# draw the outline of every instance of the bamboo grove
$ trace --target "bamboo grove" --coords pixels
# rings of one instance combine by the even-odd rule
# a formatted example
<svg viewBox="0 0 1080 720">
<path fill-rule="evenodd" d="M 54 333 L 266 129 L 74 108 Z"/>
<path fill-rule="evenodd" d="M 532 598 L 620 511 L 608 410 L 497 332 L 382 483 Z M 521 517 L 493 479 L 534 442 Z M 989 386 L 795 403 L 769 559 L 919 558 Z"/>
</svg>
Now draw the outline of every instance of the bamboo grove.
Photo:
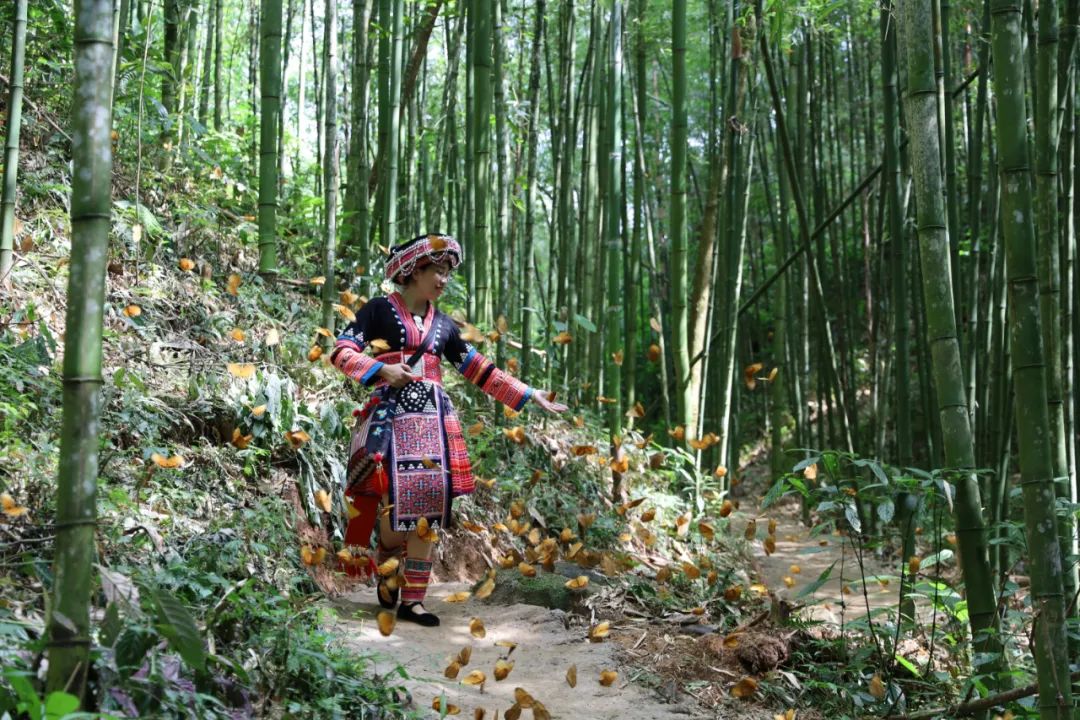
<svg viewBox="0 0 1080 720">
<path fill-rule="evenodd" d="M 1080 283 L 1076 282 L 1077 168 L 1077 0 L 844 2 L 757 6 L 738 1 L 471 0 L 119 0 L 115 18 L 109 2 L 75 2 L 77 65 L 74 117 L 113 112 L 113 140 L 75 122 L 72 133 L 106 152 L 75 155 L 75 166 L 108 178 L 107 150 L 142 173 L 199 172 L 229 178 L 231 206 L 222 216 L 256 249 L 260 272 L 270 280 L 292 266 L 321 274 L 325 325 L 332 328 L 341 290 L 372 294 L 385 247 L 434 229 L 463 238 L 466 249 L 460 292 L 468 320 L 513 371 L 603 419 L 618 457 L 618 440 L 629 426 L 688 452 L 720 495 L 728 490 L 743 449 L 763 440 L 778 477 L 813 448 L 833 448 L 907 467 L 947 469 L 975 648 L 991 688 L 1004 687 L 997 593 L 1002 579 L 1024 561 L 1031 578 L 1041 717 L 1070 716 L 1068 618 L 1076 615 L 1076 474 L 1080 413 Z M 69 306 L 69 321 L 68 358 L 65 412 L 85 412 L 79 427 L 94 427 L 95 327 L 100 327 L 99 253 L 86 250 L 71 280 L 88 307 Z M 0 269 L 10 266 L 26 5 L 17 1 L 3 51 L 12 58 Z M 102 248 L 100 195 L 76 187 L 72 211 L 74 242 Z M 62 472 L 66 530 L 76 544 L 89 520 L 78 511 L 94 461 Z M 85 619 L 68 613 L 77 631 L 54 627 L 58 653 L 84 651 Z M 1027 553 L 1011 552 L 1004 540 L 1009 519 L 1026 524 Z M 224 142 L 246 149 L 237 165 L 221 168 L 214 152 Z M 901 500 L 896 530 L 907 549 L 913 539 Z M 612 462 L 612 499 L 626 495 L 622 467 Z M 142 258 L 164 250 L 132 236 L 129 250 Z M 116 61 L 102 61 L 103 49 L 112 25 Z M 139 204 L 139 184 L 118 198 Z M 704 482 L 686 488 L 701 506 Z"/>
</svg>

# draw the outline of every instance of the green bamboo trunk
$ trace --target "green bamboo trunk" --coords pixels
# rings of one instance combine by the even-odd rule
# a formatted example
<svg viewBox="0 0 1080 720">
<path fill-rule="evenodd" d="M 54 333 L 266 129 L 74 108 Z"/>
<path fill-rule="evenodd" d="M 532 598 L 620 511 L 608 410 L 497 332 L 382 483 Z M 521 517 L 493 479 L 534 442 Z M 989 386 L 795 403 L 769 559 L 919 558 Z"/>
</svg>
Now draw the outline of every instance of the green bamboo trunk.
<svg viewBox="0 0 1080 720">
<path fill-rule="evenodd" d="M 333 330 L 335 323 L 335 312 L 333 306 L 336 300 L 335 268 L 338 230 L 337 215 L 339 176 L 339 152 L 337 124 L 337 71 L 338 67 L 337 9 L 336 0 L 326 0 L 324 19 L 324 72 L 323 76 L 324 96 L 324 125 L 325 149 L 323 161 L 324 191 L 324 242 L 323 265 L 324 282 L 321 289 L 322 299 L 322 317 L 323 327 Z M 325 346 L 330 347 L 330 338 L 323 338 Z"/>
<path fill-rule="evenodd" d="M 370 77 L 370 68 L 368 64 L 368 32 L 374 0 L 353 0 L 353 52 L 351 82 L 350 124 L 351 128 L 346 168 L 347 177 L 345 205 L 345 215 L 349 218 L 347 227 L 343 228 L 343 239 L 352 257 L 366 270 L 370 262 L 368 237 L 370 221 L 368 178 L 370 171 L 367 155 L 368 128 L 368 89 Z"/>
<path fill-rule="evenodd" d="M 883 109 L 885 134 L 885 178 L 887 200 L 888 230 L 892 252 L 893 274 L 893 320 L 895 349 L 896 387 L 894 402 L 898 464 L 904 468 L 912 463 L 912 441 L 910 395 L 910 367 L 908 298 L 907 243 L 904 236 L 900 194 L 901 172 L 899 159 L 899 110 L 897 98 L 897 48 L 895 16 L 891 2 L 881 10 L 883 101 Z M 902 511 L 897 515 L 902 539 L 902 558 L 913 556 L 915 544 L 914 496 L 897 497 L 896 506 Z M 901 589 L 901 612 L 904 617 L 914 618 L 914 602 L 910 598 L 911 581 L 907 576 Z"/>
<path fill-rule="evenodd" d="M 685 425 L 695 402 L 690 381 L 690 356 L 687 297 L 687 262 L 688 244 L 686 220 L 688 119 L 686 106 L 687 80 L 686 58 L 687 6 L 686 0 L 672 0 L 672 82 L 671 173 L 670 182 L 671 192 L 669 229 L 671 246 L 669 261 L 671 318 L 671 346 L 674 363 L 677 414 L 677 424 Z"/>
<path fill-rule="evenodd" d="M 1049 418 L 1046 368 L 1039 306 L 1031 184 L 1024 91 L 1024 64 L 1015 60 L 1022 57 L 1021 6 L 1014 0 L 993 0 L 991 8 L 993 69 L 997 101 L 997 145 L 1002 171 L 1002 218 L 1005 242 L 1010 326 L 1009 331 L 1015 399 L 1016 421 L 1034 616 L 1034 655 L 1040 692 L 1038 705 L 1041 718 L 1070 718 L 1072 707 L 1064 614 L 1062 550 L 1055 513 L 1054 436 Z M 1052 87 L 1038 86 L 1039 95 L 1053 92 Z"/>
<path fill-rule="evenodd" d="M 973 470 L 975 466 L 974 447 L 955 322 L 950 252 L 941 174 L 937 99 L 932 52 L 932 0 L 904 0 L 902 19 L 905 32 L 908 64 L 907 116 L 917 212 L 916 218 L 926 320 L 926 337 L 930 347 L 946 467 L 954 471 L 955 496 L 954 505 L 961 566 L 966 587 L 971 629 L 975 651 L 986 660 L 976 671 L 995 673 L 1001 668 L 1001 645 L 998 635 L 998 620 L 978 483 Z M 1000 679 L 993 673 L 986 683 L 991 690 L 999 686 Z"/>
<path fill-rule="evenodd" d="M 538 0 L 534 6 L 534 18 L 528 92 L 529 113 L 526 138 L 527 156 L 525 207 L 525 223 L 521 262 L 524 266 L 524 281 L 521 286 L 523 308 L 522 317 L 522 347 L 521 370 L 522 378 L 529 378 L 533 364 L 532 342 L 534 313 L 528 309 L 533 305 L 533 292 L 535 272 L 535 208 L 537 193 L 537 166 L 540 101 L 541 58 L 546 0 Z M 484 127 L 477 126 L 478 149 L 481 145 L 479 138 L 484 137 L 484 147 L 488 142 L 487 124 L 488 111 L 484 111 Z M 477 154 L 477 163 L 484 165 L 484 178 L 488 176 L 489 157 Z M 478 223 L 481 204 L 486 209 L 486 193 L 477 192 Z M 484 227 L 486 232 L 487 223 L 485 211 Z M 483 306 L 478 295 L 478 307 Z M 482 204 L 479 197 L 485 196 Z"/>
<path fill-rule="evenodd" d="M 56 504 L 53 596 L 47 621 L 48 674 L 47 687 L 49 692 L 65 690 L 81 698 L 85 695 L 90 646 L 90 600 L 95 552 L 96 499 L 101 401 L 102 334 L 106 268 L 111 217 L 111 88 L 113 52 L 113 0 L 74 0 L 74 85 L 72 109 L 72 185 L 71 208 L 72 244 L 65 323 L 63 374 L 63 409 Z"/>
<path fill-rule="evenodd" d="M 0 208 L 0 289 L 9 289 L 11 282 L 10 274 L 13 262 L 14 228 L 22 102 L 27 18 L 27 0 L 16 0 L 14 18 L 10 90 L 8 104 L 7 133 L 5 145 L 2 201 Z"/>
<path fill-rule="evenodd" d="M 277 136 L 280 119 L 281 91 L 282 0 L 262 0 L 260 62 L 261 105 L 260 124 L 259 203 L 258 223 L 259 245 L 259 273 L 268 274 L 277 272 L 276 219 L 278 204 L 278 155 Z"/>
<path fill-rule="evenodd" d="M 471 128 L 473 144 L 471 189 L 474 194 L 473 203 L 471 242 L 474 261 L 474 274 L 470 288 L 475 319 L 489 320 L 490 311 L 489 234 L 489 212 L 491 149 L 490 119 L 492 100 L 492 12 L 490 0 L 474 0 L 470 9 L 473 14 L 469 21 L 471 25 L 473 94 Z M 526 281 L 526 286 L 533 281 L 530 276 Z M 523 369 L 528 360 L 523 358 Z"/>
<path fill-rule="evenodd" d="M 1065 502 L 1075 502 L 1075 494 L 1068 467 L 1062 388 L 1062 378 L 1060 310 L 1060 259 L 1058 239 L 1057 191 L 1058 171 L 1057 152 L 1059 133 L 1057 87 L 1058 37 L 1056 0 L 1040 0 L 1038 22 L 1036 121 L 1036 188 L 1038 237 L 1046 239 L 1038 245 L 1039 305 L 1046 365 L 1046 387 L 1051 437 L 1050 453 L 1057 497 Z M 1059 535 L 1063 557 L 1076 556 L 1077 550 L 1074 523 L 1070 515 L 1064 513 L 1059 519 Z M 1071 561 L 1063 572 L 1063 592 L 1069 599 L 1075 595 L 1078 583 L 1077 564 Z"/>
<path fill-rule="evenodd" d="M 609 54 L 609 70 L 606 105 L 609 152 L 606 159 L 608 180 L 607 217 L 605 225 L 607 261 L 607 305 L 605 315 L 606 345 L 604 395 L 612 401 L 607 406 L 607 424 L 612 443 L 612 457 L 619 456 L 615 438 L 621 438 L 623 427 L 622 389 L 621 384 L 622 372 L 619 366 L 624 362 L 623 314 L 626 310 L 622 284 L 623 266 L 626 259 L 622 250 L 622 182 L 623 166 L 622 143 L 622 112 L 623 52 L 622 3 L 616 0 L 611 11 Z M 617 470 L 613 472 L 612 502 L 621 502 L 623 498 L 622 473 Z"/>
<path fill-rule="evenodd" d="M 215 12 L 214 41 L 215 50 L 213 75 L 214 79 L 214 130 L 221 132 L 223 123 L 225 88 L 223 80 L 224 66 L 224 52 L 223 48 L 224 28 L 224 0 L 214 0 L 215 4 L 214 8 Z"/>
<path fill-rule="evenodd" d="M 382 242 L 389 246 L 405 239 L 399 237 L 398 220 L 398 177 L 400 141 L 401 94 L 404 30 L 404 0 L 392 0 L 392 18 L 390 27 L 392 34 L 390 45 L 388 89 L 389 95 L 389 117 L 387 127 L 387 140 L 381 166 L 386 168 L 383 177 L 384 186 L 383 225 Z"/>
</svg>

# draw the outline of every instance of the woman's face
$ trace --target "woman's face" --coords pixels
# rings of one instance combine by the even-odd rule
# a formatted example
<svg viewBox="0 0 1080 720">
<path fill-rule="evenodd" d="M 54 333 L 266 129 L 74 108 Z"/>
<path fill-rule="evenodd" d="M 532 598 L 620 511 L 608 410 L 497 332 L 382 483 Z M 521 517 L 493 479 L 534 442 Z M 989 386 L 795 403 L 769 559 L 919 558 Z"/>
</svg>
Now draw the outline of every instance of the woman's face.
<svg viewBox="0 0 1080 720">
<path fill-rule="evenodd" d="M 427 300 L 434 301 L 438 299 L 444 291 L 449 281 L 452 270 L 447 262 L 429 264 L 413 273 L 413 284 L 418 295 Z"/>
</svg>

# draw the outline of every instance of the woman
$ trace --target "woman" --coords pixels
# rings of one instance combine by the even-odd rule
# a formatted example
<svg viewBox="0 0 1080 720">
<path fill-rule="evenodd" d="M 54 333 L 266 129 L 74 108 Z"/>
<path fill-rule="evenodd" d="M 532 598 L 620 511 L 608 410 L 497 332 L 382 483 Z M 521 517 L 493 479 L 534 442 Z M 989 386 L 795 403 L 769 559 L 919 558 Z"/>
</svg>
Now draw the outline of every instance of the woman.
<svg viewBox="0 0 1080 720">
<path fill-rule="evenodd" d="M 376 297 L 367 303 L 338 339 L 330 361 L 348 376 L 376 389 L 360 411 L 351 446 L 346 494 L 360 514 L 350 520 L 345 543 L 367 547 L 377 514 L 379 518 L 376 564 L 399 558 L 403 577 L 379 578 L 378 597 L 382 607 L 394 608 L 400 595 L 397 618 L 429 626 L 439 625 L 439 618 L 422 607 L 431 572 L 431 530 L 451 526 L 451 498 L 472 493 L 474 482 L 459 420 L 442 386 L 441 363 L 443 356 L 480 389 L 518 412 L 531 400 L 550 412 L 563 412 L 567 406 L 553 402 L 547 392 L 537 391 L 499 369 L 462 338 L 457 325 L 434 306 L 462 258 L 460 245 L 450 235 L 423 235 L 393 248 L 386 266 L 386 277 L 402 288 L 386 297 Z M 363 352 L 371 346 L 374 357 Z"/>
</svg>

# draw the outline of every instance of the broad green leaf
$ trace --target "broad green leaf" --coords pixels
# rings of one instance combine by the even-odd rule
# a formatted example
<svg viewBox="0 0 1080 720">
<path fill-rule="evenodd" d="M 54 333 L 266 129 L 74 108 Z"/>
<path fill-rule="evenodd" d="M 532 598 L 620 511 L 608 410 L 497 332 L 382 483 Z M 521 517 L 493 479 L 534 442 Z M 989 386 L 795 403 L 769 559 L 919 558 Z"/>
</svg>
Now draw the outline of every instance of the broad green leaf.
<svg viewBox="0 0 1080 720">
<path fill-rule="evenodd" d="M 893 502 L 891 499 L 887 499 L 877 505 L 877 514 L 883 523 L 889 523 L 893 519 L 895 512 L 895 507 Z"/>
<path fill-rule="evenodd" d="M 916 677 L 920 677 L 921 673 L 917 667 L 906 658 L 898 653 L 894 656 L 898 663 L 899 663 Z"/>
<path fill-rule="evenodd" d="M 79 699 L 75 696 L 65 692 L 57 691 L 49 694 L 46 699 L 44 708 L 45 716 L 45 720 L 59 720 L 72 713 L 76 712 L 79 708 Z"/>
<path fill-rule="evenodd" d="M 201 671 L 206 664 L 202 638 L 199 633 L 194 619 L 188 610 L 174 595 L 160 588 L 153 588 L 152 593 L 158 613 L 158 631 L 167 638 L 170 644 L 181 656 L 188 665 Z"/>
<path fill-rule="evenodd" d="M 578 325 L 589 332 L 594 333 L 597 331 L 596 325 L 586 317 L 580 314 L 575 314 L 575 320 Z"/>
<path fill-rule="evenodd" d="M 854 532 L 861 533 L 861 523 L 858 515 L 858 511 L 854 503 L 846 503 L 844 509 L 846 519 Z"/>
<path fill-rule="evenodd" d="M 798 593 L 797 598 L 803 598 L 811 595 L 819 589 L 828 581 L 832 571 L 836 564 L 836 560 L 831 565 L 822 572 L 816 580 L 807 585 Z"/>
</svg>

